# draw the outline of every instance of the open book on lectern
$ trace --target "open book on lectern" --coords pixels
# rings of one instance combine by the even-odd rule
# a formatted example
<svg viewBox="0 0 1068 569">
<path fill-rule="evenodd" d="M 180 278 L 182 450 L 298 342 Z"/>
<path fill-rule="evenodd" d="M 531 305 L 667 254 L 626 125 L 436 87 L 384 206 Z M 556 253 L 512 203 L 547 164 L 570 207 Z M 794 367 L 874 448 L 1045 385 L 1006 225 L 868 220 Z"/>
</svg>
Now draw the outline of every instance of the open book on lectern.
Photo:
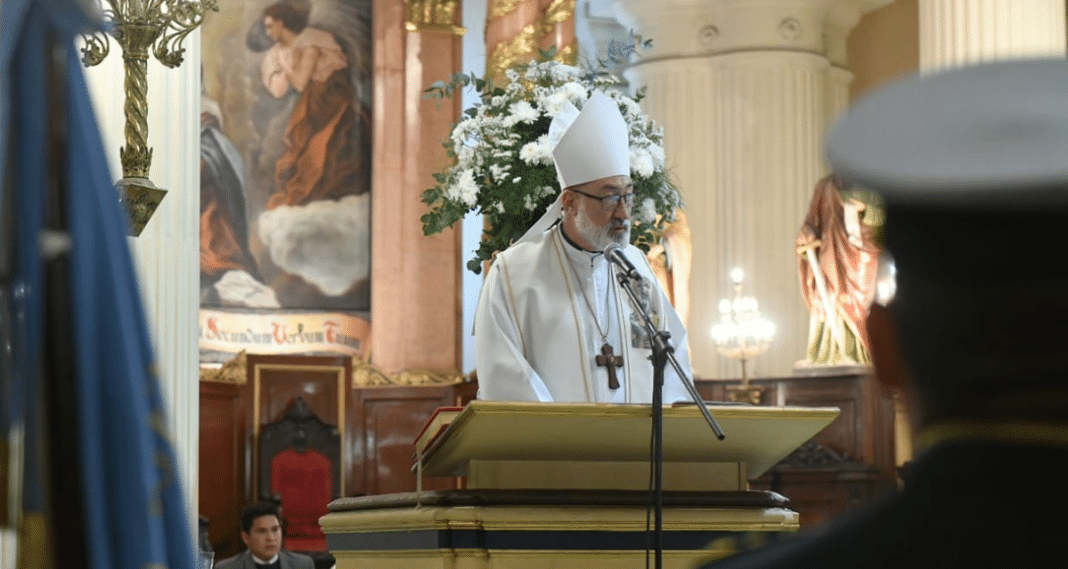
<svg viewBox="0 0 1068 569">
<path fill-rule="evenodd" d="M 461 410 L 449 409 L 450 419 L 443 429 L 439 423 L 435 436 L 421 436 L 416 442 L 416 468 L 425 476 L 469 476 L 472 464 L 508 463 L 515 464 L 528 463 L 542 465 L 552 463 L 596 464 L 649 463 L 651 405 L 472 401 Z M 714 415 L 728 437 L 719 441 L 695 405 L 663 408 L 663 445 L 664 463 L 717 464 L 739 464 L 749 478 L 757 477 L 823 429 L 839 415 L 839 409 L 831 407 L 716 406 Z"/>
</svg>

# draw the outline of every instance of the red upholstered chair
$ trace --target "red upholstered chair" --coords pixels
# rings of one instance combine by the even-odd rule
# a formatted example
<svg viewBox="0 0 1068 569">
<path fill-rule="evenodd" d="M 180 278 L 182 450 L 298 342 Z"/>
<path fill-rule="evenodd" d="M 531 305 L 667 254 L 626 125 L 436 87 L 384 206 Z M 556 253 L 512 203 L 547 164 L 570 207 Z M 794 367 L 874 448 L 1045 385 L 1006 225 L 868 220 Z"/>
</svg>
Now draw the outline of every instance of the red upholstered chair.
<svg viewBox="0 0 1068 569">
<path fill-rule="evenodd" d="M 259 441 L 259 465 L 260 497 L 264 499 L 280 499 L 286 549 L 293 551 L 327 551 L 325 538 L 317 520 L 327 513 L 327 504 L 339 495 L 340 481 L 340 436 L 336 426 L 325 423 L 308 408 L 303 398 L 297 397 L 280 420 L 262 426 Z"/>
</svg>

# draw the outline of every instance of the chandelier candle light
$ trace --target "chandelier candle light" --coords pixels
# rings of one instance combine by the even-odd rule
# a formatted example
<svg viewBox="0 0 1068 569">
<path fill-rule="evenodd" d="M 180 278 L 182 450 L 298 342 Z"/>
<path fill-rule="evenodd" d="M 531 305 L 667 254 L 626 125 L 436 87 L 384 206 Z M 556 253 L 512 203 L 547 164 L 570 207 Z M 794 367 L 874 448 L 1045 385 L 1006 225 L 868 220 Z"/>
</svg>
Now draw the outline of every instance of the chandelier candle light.
<svg viewBox="0 0 1068 569">
<path fill-rule="evenodd" d="M 188 35 L 202 23 L 206 10 L 218 10 L 216 0 L 107 0 L 104 15 L 112 24 L 110 33 L 123 50 L 125 78 L 124 89 L 125 133 L 126 145 L 119 150 L 124 177 L 116 183 L 122 201 L 130 218 L 130 235 L 138 236 L 164 197 L 166 190 L 156 187 L 148 177 L 152 156 L 152 149 L 148 147 L 147 100 L 147 63 L 149 51 L 165 66 L 173 68 L 181 64 L 184 52 L 183 42 Z M 87 66 L 97 65 L 104 60 L 110 49 L 108 35 L 101 33 L 85 37 L 82 62 Z"/>
<path fill-rule="evenodd" d="M 762 398 L 762 388 L 750 386 L 746 365 L 748 360 L 766 351 L 770 345 L 775 332 L 775 327 L 771 322 L 761 317 L 756 299 L 742 294 L 743 271 L 739 267 L 731 270 L 731 279 L 734 285 L 735 294 L 733 299 L 722 299 L 719 305 L 721 321 L 712 327 L 712 335 L 720 354 L 726 357 L 738 359 L 741 363 L 742 381 L 740 387 L 728 387 L 728 398 L 733 401 L 742 401 L 759 404 Z"/>
</svg>

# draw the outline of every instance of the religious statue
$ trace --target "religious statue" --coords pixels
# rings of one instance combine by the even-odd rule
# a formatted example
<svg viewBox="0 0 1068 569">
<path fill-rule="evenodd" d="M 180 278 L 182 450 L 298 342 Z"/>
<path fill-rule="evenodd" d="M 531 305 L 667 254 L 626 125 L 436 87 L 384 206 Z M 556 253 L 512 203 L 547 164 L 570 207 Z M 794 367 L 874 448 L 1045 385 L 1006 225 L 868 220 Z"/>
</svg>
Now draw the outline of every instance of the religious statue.
<svg viewBox="0 0 1068 569">
<path fill-rule="evenodd" d="M 840 178 L 832 174 L 817 182 L 808 213 L 796 239 L 800 282 L 803 296 L 810 313 L 809 339 L 805 364 L 855 365 L 870 363 L 864 320 L 868 306 L 875 293 L 879 259 L 879 248 L 876 243 L 877 232 L 881 226 L 881 211 L 859 192 L 847 187 Z"/>
</svg>

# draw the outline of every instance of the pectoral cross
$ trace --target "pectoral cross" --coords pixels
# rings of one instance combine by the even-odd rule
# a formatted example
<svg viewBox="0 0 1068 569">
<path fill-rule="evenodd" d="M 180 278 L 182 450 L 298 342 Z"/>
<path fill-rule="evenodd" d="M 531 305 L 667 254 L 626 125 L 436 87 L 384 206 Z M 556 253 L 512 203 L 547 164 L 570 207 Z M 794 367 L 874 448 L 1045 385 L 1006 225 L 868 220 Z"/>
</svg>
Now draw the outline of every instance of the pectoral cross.
<svg viewBox="0 0 1068 569">
<path fill-rule="evenodd" d="M 597 355 L 595 359 L 597 366 L 606 367 L 608 372 L 610 389 L 618 389 L 620 386 L 616 372 L 616 368 L 623 368 L 623 358 L 614 354 L 613 347 L 606 342 L 601 348 L 601 355 Z"/>
</svg>

